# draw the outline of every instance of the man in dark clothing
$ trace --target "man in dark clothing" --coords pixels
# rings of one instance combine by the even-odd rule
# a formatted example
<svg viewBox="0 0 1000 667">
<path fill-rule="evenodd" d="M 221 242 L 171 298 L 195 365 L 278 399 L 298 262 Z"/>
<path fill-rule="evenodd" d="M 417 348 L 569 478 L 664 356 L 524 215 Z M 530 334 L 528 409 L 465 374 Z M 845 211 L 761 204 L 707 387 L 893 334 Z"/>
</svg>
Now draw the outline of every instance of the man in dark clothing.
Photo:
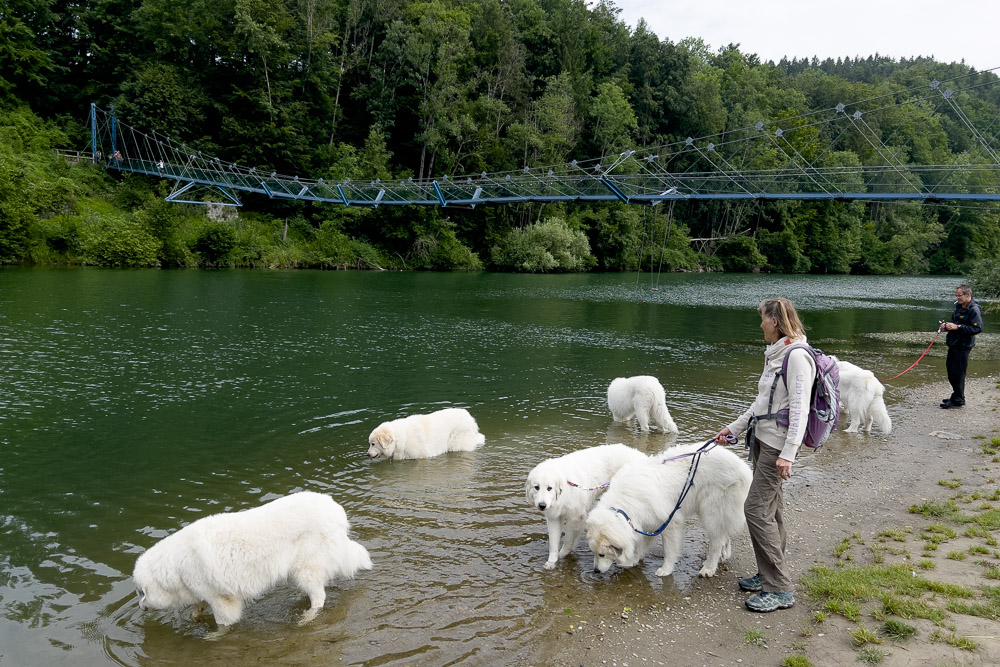
<svg viewBox="0 0 1000 667">
<path fill-rule="evenodd" d="M 940 404 L 942 409 L 961 408 L 965 403 L 964 387 L 969 355 L 975 344 L 975 336 L 983 330 L 982 312 L 979 304 L 972 299 L 971 287 L 967 284 L 961 284 L 955 289 L 956 305 L 950 322 L 941 322 L 939 330 L 947 331 L 946 342 L 948 349 L 946 364 L 948 378 L 953 390 L 952 394 Z"/>
</svg>

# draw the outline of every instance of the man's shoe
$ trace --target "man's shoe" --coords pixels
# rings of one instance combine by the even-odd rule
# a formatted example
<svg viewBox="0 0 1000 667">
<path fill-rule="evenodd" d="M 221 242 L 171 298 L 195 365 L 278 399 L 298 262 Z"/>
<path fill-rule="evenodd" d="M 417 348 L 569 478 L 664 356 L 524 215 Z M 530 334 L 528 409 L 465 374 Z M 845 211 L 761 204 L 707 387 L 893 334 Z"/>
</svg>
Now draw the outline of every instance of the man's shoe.
<svg viewBox="0 0 1000 667">
<path fill-rule="evenodd" d="M 738 584 L 740 589 L 747 592 L 758 592 L 762 590 L 762 587 L 759 573 L 747 578 L 741 579 Z"/>
<path fill-rule="evenodd" d="M 791 607 L 795 604 L 793 592 L 776 593 L 768 592 L 761 592 L 744 601 L 748 609 L 755 612 L 766 613 L 781 609 L 786 609 Z"/>
<path fill-rule="evenodd" d="M 941 403 L 940 408 L 945 409 L 950 409 L 959 408 L 963 407 L 964 403 L 957 403 L 950 401 Z"/>
</svg>

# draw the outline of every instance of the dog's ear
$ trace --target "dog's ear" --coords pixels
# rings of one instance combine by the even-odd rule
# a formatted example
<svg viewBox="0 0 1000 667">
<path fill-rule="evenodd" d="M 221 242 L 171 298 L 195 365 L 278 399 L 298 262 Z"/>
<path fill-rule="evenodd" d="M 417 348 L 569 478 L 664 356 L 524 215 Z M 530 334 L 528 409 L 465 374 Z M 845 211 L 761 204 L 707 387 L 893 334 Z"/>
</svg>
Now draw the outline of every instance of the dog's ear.
<svg viewBox="0 0 1000 667">
<path fill-rule="evenodd" d="M 530 475 L 526 478 L 525 489 L 525 494 L 526 500 L 530 503 L 534 503 L 533 494 L 533 483 Z"/>
<path fill-rule="evenodd" d="M 554 481 L 553 485 L 554 495 L 554 499 L 558 499 L 562 491 L 563 487 L 563 481 L 561 477 Z"/>
<path fill-rule="evenodd" d="M 616 556 L 620 558 L 621 557 L 623 553 L 623 549 L 613 545 L 609 545 L 611 549 L 615 552 Z"/>
</svg>

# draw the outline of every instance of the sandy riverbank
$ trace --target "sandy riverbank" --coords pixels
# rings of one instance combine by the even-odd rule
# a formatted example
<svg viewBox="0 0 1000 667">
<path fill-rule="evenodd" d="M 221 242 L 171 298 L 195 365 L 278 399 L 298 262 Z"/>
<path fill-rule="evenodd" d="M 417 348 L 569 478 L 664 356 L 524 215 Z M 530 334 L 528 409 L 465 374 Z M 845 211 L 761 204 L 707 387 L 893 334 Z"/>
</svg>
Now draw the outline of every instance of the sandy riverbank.
<svg viewBox="0 0 1000 667">
<path fill-rule="evenodd" d="M 940 410 L 937 403 L 951 392 L 945 382 L 914 388 L 903 403 L 890 406 L 895 428 L 891 436 L 838 434 L 810 465 L 815 473 L 798 475 L 785 485 L 789 550 L 797 581 L 817 563 L 834 564 L 834 548 L 848 537 L 855 545 L 858 566 L 871 563 L 870 550 L 881 531 L 913 528 L 892 562 L 934 561 L 914 570 L 927 578 L 973 587 L 1000 583 L 985 578 L 984 559 L 1000 566 L 1000 549 L 991 546 L 989 555 L 956 560 L 946 557 L 956 546 L 944 546 L 935 553 L 921 552 L 920 530 L 933 522 L 909 511 L 910 506 L 930 500 L 944 501 L 957 493 L 994 495 L 1000 486 L 1000 464 L 983 452 L 983 444 L 1000 435 L 1000 383 L 995 376 L 969 380 L 968 404 L 963 410 Z M 654 595 L 636 597 L 638 604 L 623 607 L 618 597 L 611 606 L 597 597 L 581 609 L 565 610 L 565 616 L 556 618 L 534 664 L 639 666 L 644 665 L 778 665 L 789 656 L 804 655 L 815 665 L 861 664 L 849 633 L 859 625 L 832 613 L 820 624 L 812 614 L 820 606 L 806 597 L 800 584 L 795 608 L 761 615 L 746 611 L 736 580 L 756 570 L 747 536 L 736 542 L 734 558 L 714 579 L 686 581 L 682 595 L 670 597 L 670 604 L 657 603 Z M 883 665 L 1000 665 L 1000 622 L 950 612 L 944 632 L 972 638 L 979 647 L 971 652 L 931 638 L 937 627 L 925 620 L 907 621 L 918 628 L 917 635 L 899 643 L 884 642 L 877 647 L 884 655 Z M 882 622 L 871 617 L 869 604 L 860 622 L 877 629 Z M 961 483 L 957 490 L 938 484 L 942 480 Z M 762 641 L 751 644 L 746 638 L 762 634 Z M 704 545 L 696 542 L 692 548 L 704 550 Z"/>
</svg>

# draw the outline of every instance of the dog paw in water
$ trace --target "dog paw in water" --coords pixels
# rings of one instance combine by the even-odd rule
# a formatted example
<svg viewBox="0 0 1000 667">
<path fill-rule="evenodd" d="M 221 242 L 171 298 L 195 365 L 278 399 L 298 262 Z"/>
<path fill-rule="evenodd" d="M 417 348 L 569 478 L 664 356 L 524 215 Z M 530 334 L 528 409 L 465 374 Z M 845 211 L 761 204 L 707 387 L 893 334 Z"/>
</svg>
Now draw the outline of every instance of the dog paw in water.
<svg viewBox="0 0 1000 667">
<path fill-rule="evenodd" d="M 297 626 L 303 626 L 307 624 L 316 618 L 321 608 L 310 608 L 304 612 L 302 618 L 298 621 Z"/>
<path fill-rule="evenodd" d="M 673 566 L 667 567 L 668 566 L 663 566 L 656 570 L 656 575 L 662 577 L 670 576 L 674 570 Z"/>
<path fill-rule="evenodd" d="M 556 561 L 547 561 L 544 566 L 544 569 L 549 570 L 550 570 L 554 569 L 556 565 Z"/>
</svg>

